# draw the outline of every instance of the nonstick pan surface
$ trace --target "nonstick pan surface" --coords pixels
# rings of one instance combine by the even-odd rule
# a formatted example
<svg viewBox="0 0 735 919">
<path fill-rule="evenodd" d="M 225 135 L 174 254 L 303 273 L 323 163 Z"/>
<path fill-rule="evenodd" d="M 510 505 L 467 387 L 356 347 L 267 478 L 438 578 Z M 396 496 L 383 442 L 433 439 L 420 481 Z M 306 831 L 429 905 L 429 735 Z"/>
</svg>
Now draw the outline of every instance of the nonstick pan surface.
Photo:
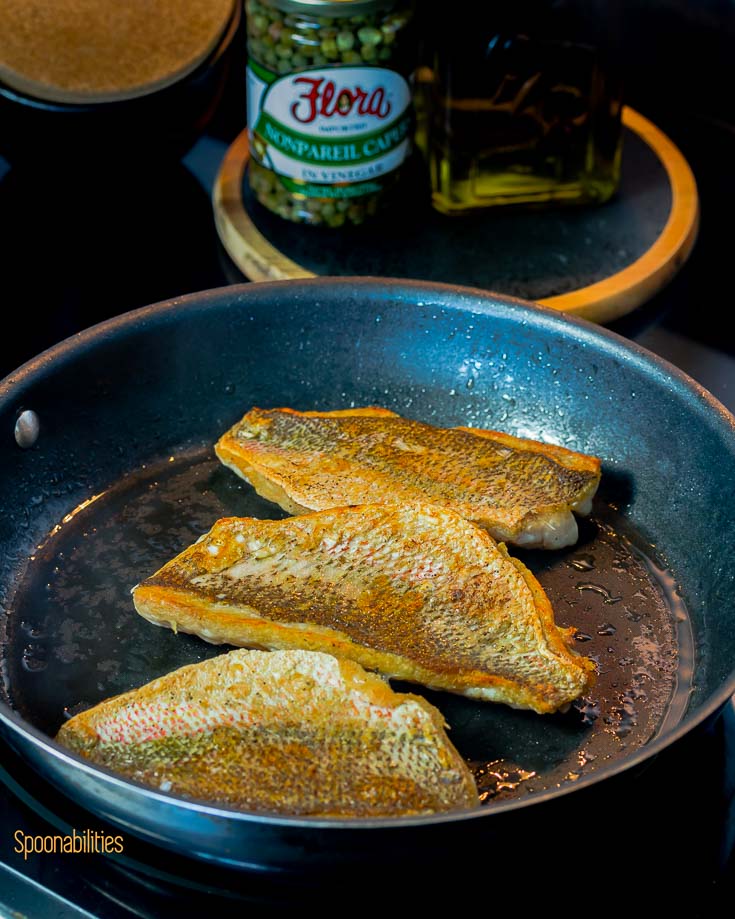
<svg viewBox="0 0 735 919">
<path fill-rule="evenodd" d="M 2 655 L 5 701 L 1 714 L 4 733 L 44 776 L 88 809 L 164 846 L 228 864 L 276 868 L 359 859 L 368 851 L 414 848 L 503 826 L 638 766 L 717 710 L 734 690 L 735 589 L 728 559 L 734 543 L 725 500 L 735 469 L 733 418 L 675 369 L 609 333 L 505 298 L 457 288 L 377 280 L 322 280 L 226 288 L 151 307 L 98 326 L 43 355 L 6 380 L 0 393 L 3 561 L 0 571 L 5 610 Z M 228 650 L 151 626 L 134 614 L 129 589 L 226 515 L 286 516 L 215 461 L 212 442 L 252 405 L 324 409 L 379 404 L 428 423 L 496 428 L 594 453 L 603 459 L 603 484 L 592 517 L 581 524 L 579 544 L 559 553 L 522 552 L 550 595 L 559 623 L 579 628 L 579 649 L 599 662 L 596 690 L 565 713 L 546 717 L 438 693 L 425 693 L 446 715 L 454 743 L 474 768 L 482 801 L 468 814 L 372 821 L 273 818 L 234 812 L 143 788 L 88 765 L 49 740 L 67 716 L 182 665 Z M 42 429 L 35 447 L 22 451 L 11 436 L 18 413 L 33 408 Z"/>
</svg>

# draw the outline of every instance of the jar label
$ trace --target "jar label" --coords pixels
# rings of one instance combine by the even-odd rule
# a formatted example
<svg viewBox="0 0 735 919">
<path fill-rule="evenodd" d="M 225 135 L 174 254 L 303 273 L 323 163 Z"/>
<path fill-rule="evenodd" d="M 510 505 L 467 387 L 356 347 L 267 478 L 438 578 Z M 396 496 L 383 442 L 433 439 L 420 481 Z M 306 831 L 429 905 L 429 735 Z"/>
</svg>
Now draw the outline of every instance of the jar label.
<svg viewBox="0 0 735 919">
<path fill-rule="evenodd" d="M 307 184 L 294 189 L 306 195 L 325 195 L 325 189 L 318 186 L 371 181 L 397 168 L 410 154 L 412 120 L 410 87 L 403 77 L 391 70 L 377 67 L 331 67 L 296 72 L 278 77 L 251 60 L 248 65 L 248 124 L 252 156 L 262 165 L 283 176 Z"/>
</svg>

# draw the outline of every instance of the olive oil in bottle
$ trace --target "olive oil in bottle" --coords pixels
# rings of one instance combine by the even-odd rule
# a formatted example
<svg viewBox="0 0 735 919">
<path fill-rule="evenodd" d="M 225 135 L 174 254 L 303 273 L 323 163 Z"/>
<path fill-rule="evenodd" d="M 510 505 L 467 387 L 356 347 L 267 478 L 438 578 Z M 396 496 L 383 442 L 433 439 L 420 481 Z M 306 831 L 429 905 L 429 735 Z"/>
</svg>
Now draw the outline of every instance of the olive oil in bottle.
<svg viewBox="0 0 735 919">
<path fill-rule="evenodd" d="M 492 205 L 603 202 L 614 193 L 619 179 L 621 130 L 621 85 L 617 63 L 617 4 L 598 0 L 515 0 L 511 3 L 476 4 L 465 0 L 454 0 L 461 5 L 450 22 L 435 20 L 429 23 L 428 56 L 430 78 L 421 83 L 427 120 L 426 139 L 422 139 L 431 175 L 433 207 L 450 215 Z"/>
</svg>

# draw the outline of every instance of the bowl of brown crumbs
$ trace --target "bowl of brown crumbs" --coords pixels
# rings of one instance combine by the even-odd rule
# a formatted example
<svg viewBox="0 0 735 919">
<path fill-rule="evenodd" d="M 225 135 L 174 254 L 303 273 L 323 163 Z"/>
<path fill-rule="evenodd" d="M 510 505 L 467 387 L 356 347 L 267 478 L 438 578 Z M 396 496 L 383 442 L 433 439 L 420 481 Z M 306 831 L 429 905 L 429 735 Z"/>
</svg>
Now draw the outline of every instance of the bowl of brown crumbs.
<svg viewBox="0 0 735 919">
<path fill-rule="evenodd" d="M 71 159 L 91 164 L 101 157 L 182 153 L 204 129 L 219 100 L 238 41 L 242 5 L 234 0 L 125 0 L 0 0 L 0 152 L 12 161 L 38 158 Z"/>
</svg>

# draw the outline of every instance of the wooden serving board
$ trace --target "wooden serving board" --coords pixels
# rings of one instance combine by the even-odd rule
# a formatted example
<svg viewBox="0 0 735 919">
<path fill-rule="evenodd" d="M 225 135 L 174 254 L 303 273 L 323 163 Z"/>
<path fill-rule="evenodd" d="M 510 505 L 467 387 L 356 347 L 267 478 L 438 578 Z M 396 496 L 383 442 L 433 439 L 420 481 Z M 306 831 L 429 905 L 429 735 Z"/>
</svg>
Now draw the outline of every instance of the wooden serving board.
<svg viewBox="0 0 735 919">
<path fill-rule="evenodd" d="M 546 306 L 603 323 L 619 318 L 646 302 L 675 275 L 693 248 L 698 228 L 699 205 L 695 178 L 683 155 L 665 134 L 636 111 L 626 107 L 623 114 L 624 136 L 621 183 L 617 195 L 606 205 L 533 211 L 492 209 L 467 217 L 446 217 L 432 210 L 427 200 L 392 212 L 361 227 L 333 230 L 292 224 L 268 212 L 252 197 L 247 180 L 248 142 L 246 130 L 235 140 L 224 158 L 213 190 L 213 206 L 218 233 L 226 251 L 245 276 L 255 281 L 331 275 L 372 275 L 421 279 L 474 286 L 536 301 Z"/>
<path fill-rule="evenodd" d="M 4 0 L 0 0 L 0 82 L 14 90 L 48 102 L 74 105 L 125 101 L 149 94 L 178 82 L 193 71 L 209 57 L 232 18 L 238 0 L 124 0 Z"/>
</svg>

